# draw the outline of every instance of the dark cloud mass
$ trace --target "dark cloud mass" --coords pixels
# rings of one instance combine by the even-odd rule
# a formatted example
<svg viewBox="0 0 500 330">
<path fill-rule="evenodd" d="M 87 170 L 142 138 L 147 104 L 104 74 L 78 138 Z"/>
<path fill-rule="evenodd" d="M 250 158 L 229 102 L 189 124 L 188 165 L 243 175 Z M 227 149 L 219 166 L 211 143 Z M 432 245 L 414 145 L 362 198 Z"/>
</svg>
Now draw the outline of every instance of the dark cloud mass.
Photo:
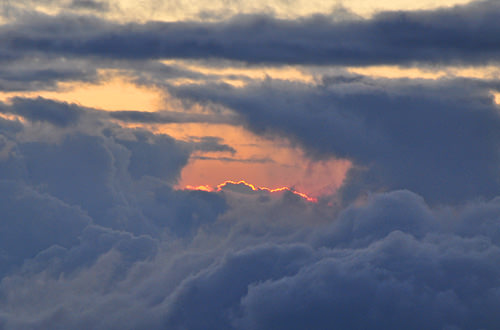
<svg viewBox="0 0 500 330">
<path fill-rule="evenodd" d="M 298 20 L 282 20 L 260 15 L 237 17 L 229 21 L 214 23 L 180 22 L 172 23 L 155 22 L 121 25 L 88 17 L 61 16 L 56 18 L 40 17 L 36 19 L 4 26 L 0 31 L 0 39 L 10 50 L 18 52 L 39 52 L 80 56 L 95 55 L 108 58 L 130 59 L 183 58 L 203 59 L 210 58 L 222 58 L 254 63 L 273 63 L 357 65 L 430 63 L 473 64 L 498 61 L 500 26 L 497 18 L 500 13 L 500 4 L 496 1 L 479 1 L 466 5 L 432 11 L 400 12 L 383 12 L 369 19 L 335 21 L 329 16 L 320 15 Z"/>
<path fill-rule="evenodd" d="M 499 190 L 498 170 L 500 165 L 499 150 L 500 117 L 490 92 L 499 83 L 470 80 L 419 81 L 371 79 L 344 83 L 325 79 L 324 83 L 315 87 L 309 85 L 276 81 L 268 81 L 243 88 L 236 88 L 225 85 L 186 86 L 175 89 L 180 97 L 189 98 L 202 103 L 208 101 L 223 104 L 241 115 L 249 128 L 258 134 L 284 135 L 303 146 L 312 156 L 320 159 L 332 155 L 351 159 L 362 168 L 354 168 L 350 173 L 350 183 L 345 188 L 346 196 L 359 193 L 358 188 L 410 189 L 422 195 L 431 202 L 459 202 L 479 196 L 490 198 L 495 197 Z"/>
<path fill-rule="evenodd" d="M 163 246 L 145 236 L 136 238 L 99 228 L 88 227 L 76 244 L 69 248 L 53 248 L 46 250 L 24 266 L 20 272 L 5 277 L 1 285 L 4 306 L 2 318 L 6 327 L 49 327 L 54 324 L 75 328 L 137 327 L 207 329 L 241 328 L 246 329 L 278 328 L 289 329 L 340 327 L 347 328 L 474 328 L 494 329 L 500 320 L 496 311 L 500 298 L 498 291 L 500 270 L 497 262 L 500 255 L 498 235 L 498 221 L 491 221 L 492 216 L 498 218 L 498 201 L 472 204 L 452 214 L 446 210 L 432 211 L 420 197 L 406 191 L 397 191 L 373 197 L 364 206 L 352 207 L 339 215 L 335 221 L 296 235 L 287 223 L 263 225 L 267 233 L 266 237 L 249 228 L 255 225 L 252 220 L 228 215 L 228 222 L 218 229 L 198 234 L 195 240 L 182 248 Z M 74 275 L 58 276 L 36 272 L 41 263 L 53 274 L 69 273 Z M 74 270 L 74 262 L 87 266 L 80 270 Z M 33 308 L 37 313 L 25 314 L 27 308 Z M 216 238 L 220 240 L 214 247 L 211 241 Z M 208 251 L 202 247 L 208 244 L 212 246 Z M 261 201 L 260 207 L 270 207 Z"/>
<path fill-rule="evenodd" d="M 19 115 L 24 118 L 34 122 L 47 122 L 62 127 L 76 124 L 83 112 L 79 107 L 65 103 L 56 102 L 51 100 L 40 98 L 35 99 L 17 98 L 10 99 L 11 104 L 2 104 L 0 110 L 2 113 Z"/>
<path fill-rule="evenodd" d="M 60 133 L 55 140 L 22 141 L 35 134 L 29 123 L 4 120 L 1 132 L 5 140 L 13 144 L 10 154 L 0 160 L 1 224 L 1 250 L 0 319 L 4 329 L 94 328 L 245 329 L 364 328 L 495 329 L 499 323 L 500 287 L 500 205 L 499 200 L 469 202 L 462 206 L 430 207 L 423 198 L 407 190 L 376 194 L 339 212 L 325 203 L 312 204 L 287 195 L 277 198 L 230 189 L 218 193 L 173 190 L 170 183 L 185 163 L 194 143 L 221 142 L 212 138 L 187 143 L 147 132 L 121 128 L 108 123 L 99 112 L 40 99 L 18 100 L 12 102 L 36 109 L 69 107 L 79 112 L 70 132 L 63 132 L 67 127 L 36 119 L 37 126 L 45 125 Z M 90 130 L 88 117 L 96 117 Z"/>
<path fill-rule="evenodd" d="M 63 8 L 56 16 L 32 11 L 11 14 L 0 26 L 0 286 L 0 329 L 473 329 L 500 329 L 500 158 L 500 114 L 493 93 L 500 90 L 498 78 L 385 79 L 351 74 L 341 68 L 326 68 L 327 64 L 343 65 L 404 64 L 431 66 L 498 63 L 500 5 L 493 1 L 477 1 L 466 5 L 426 11 L 383 12 L 367 19 L 337 20 L 321 15 L 290 21 L 264 16 L 237 16 L 227 21 L 118 23 L 93 16 L 115 8 L 112 1 L 43 1 L 44 5 Z M 228 135 L 189 131 L 187 124 L 222 124 L 249 130 L 262 139 L 287 139 L 313 163 L 334 159 L 348 159 L 353 164 L 340 190 L 311 202 L 290 191 L 276 193 L 229 181 L 216 192 L 176 189 L 182 170 L 191 160 L 235 163 L 251 171 L 279 160 L 243 153 Z M 144 109 L 110 112 L 37 96 L 38 91 L 61 91 L 63 82 L 100 82 L 108 69 L 127 76 L 132 83 L 161 90 L 178 107 L 150 113 Z M 158 58 L 202 59 L 207 67 L 213 59 L 228 59 L 250 64 L 313 64 L 326 71 L 312 83 L 246 76 L 237 87 L 219 81 L 222 76 L 190 65 L 158 62 Z M 175 124 L 186 137 L 185 141 L 163 133 L 161 125 Z"/>
</svg>

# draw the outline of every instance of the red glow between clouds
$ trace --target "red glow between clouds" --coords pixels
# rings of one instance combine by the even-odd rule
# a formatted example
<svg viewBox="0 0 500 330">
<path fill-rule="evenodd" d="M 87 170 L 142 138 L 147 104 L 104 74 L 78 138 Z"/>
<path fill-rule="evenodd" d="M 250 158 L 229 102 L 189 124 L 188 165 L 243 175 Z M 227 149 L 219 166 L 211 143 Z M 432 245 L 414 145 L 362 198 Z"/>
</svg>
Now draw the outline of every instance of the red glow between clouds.
<svg viewBox="0 0 500 330">
<path fill-rule="evenodd" d="M 192 190 L 196 190 L 212 192 L 217 191 L 221 191 L 226 185 L 231 184 L 238 185 L 242 184 L 249 188 L 250 188 L 254 191 L 266 191 L 270 193 L 275 193 L 279 192 L 288 191 L 308 201 L 309 202 L 316 203 L 318 202 L 317 198 L 311 197 L 304 193 L 297 191 L 292 188 L 288 187 L 281 187 L 272 189 L 267 187 L 258 187 L 254 185 L 243 180 L 237 181 L 227 180 L 222 183 L 214 187 L 208 185 L 194 186 L 188 185 L 183 189 Z"/>
</svg>

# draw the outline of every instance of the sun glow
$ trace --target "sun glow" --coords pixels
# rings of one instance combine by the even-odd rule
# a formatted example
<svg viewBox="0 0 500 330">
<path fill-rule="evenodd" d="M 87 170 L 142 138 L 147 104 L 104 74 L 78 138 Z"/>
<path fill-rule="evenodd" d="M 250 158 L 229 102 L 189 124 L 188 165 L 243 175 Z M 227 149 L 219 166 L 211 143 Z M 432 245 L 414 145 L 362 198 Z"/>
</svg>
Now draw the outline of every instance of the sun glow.
<svg viewBox="0 0 500 330">
<path fill-rule="evenodd" d="M 56 90 L 38 91 L 0 91 L 0 101 L 7 102 L 10 98 L 17 97 L 32 98 L 41 97 L 58 101 L 79 104 L 77 105 L 110 111 L 134 110 L 147 111 L 157 111 L 164 108 L 164 92 L 154 87 L 146 87 L 135 84 L 131 79 L 126 76 L 116 74 L 111 70 L 101 70 L 100 76 L 103 78 L 96 82 L 87 83 L 83 82 L 65 82 L 59 83 Z"/>
<path fill-rule="evenodd" d="M 308 202 L 317 203 L 318 199 L 307 195 L 307 194 L 297 191 L 295 189 L 288 187 L 270 188 L 266 187 L 256 186 L 243 180 L 237 181 L 227 180 L 222 183 L 214 187 L 208 185 L 194 186 L 188 185 L 183 189 L 190 190 L 198 190 L 202 191 L 215 192 L 222 191 L 226 186 L 230 184 L 235 185 L 243 185 L 248 188 L 254 191 L 266 191 L 270 193 L 277 193 L 287 191 L 292 193 L 308 201 Z"/>
</svg>

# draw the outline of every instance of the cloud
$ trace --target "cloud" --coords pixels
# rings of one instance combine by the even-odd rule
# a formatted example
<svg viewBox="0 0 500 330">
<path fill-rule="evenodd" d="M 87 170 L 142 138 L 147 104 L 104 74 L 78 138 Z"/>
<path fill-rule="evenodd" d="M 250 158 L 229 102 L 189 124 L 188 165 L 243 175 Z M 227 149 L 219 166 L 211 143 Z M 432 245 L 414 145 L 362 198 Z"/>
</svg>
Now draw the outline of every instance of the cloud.
<svg viewBox="0 0 500 330">
<path fill-rule="evenodd" d="M 1 275 L 5 275 L 14 266 L 20 266 L 24 260 L 35 257 L 38 252 L 54 246 L 68 247 L 78 242 L 78 238 L 84 228 L 91 222 L 90 218 L 77 207 L 72 207 L 47 194 L 40 193 L 30 187 L 14 181 L 0 180 L 0 190 L 3 197 L 0 207 L 3 217 L 0 248 L 1 254 Z"/>
<path fill-rule="evenodd" d="M 10 99 L 11 105 L 2 104 L 0 108 L 0 112 L 15 114 L 34 122 L 48 122 L 54 125 L 62 127 L 67 126 L 74 125 L 78 122 L 79 118 L 83 113 L 83 110 L 79 107 L 75 105 L 62 102 L 57 102 L 39 97 L 35 99 L 19 98 L 20 97 Z"/>
<path fill-rule="evenodd" d="M 491 198 L 496 195 L 499 185 L 496 174 L 499 163 L 498 145 L 500 128 L 500 116 L 489 90 L 498 88 L 498 82 L 457 79 L 439 80 L 394 80 L 374 79 L 366 78 L 345 82 L 332 82 L 328 79 L 318 86 L 274 80 L 251 84 L 242 88 L 213 84 L 170 87 L 173 95 L 202 103 L 217 103 L 229 108 L 240 115 L 247 128 L 260 135 L 275 136 L 285 136 L 305 149 L 310 156 L 319 160 L 329 156 L 345 158 L 353 161 L 355 166 L 349 174 L 348 183 L 344 187 L 344 196 L 351 198 L 356 197 L 360 192 L 381 189 L 409 189 L 422 195 L 431 202 L 459 202 L 480 196 Z"/>
<path fill-rule="evenodd" d="M 110 10 L 109 4 L 107 2 L 91 0 L 74 0 L 70 3 L 69 7 L 75 9 L 84 9 L 101 12 Z"/>
<path fill-rule="evenodd" d="M 493 328 L 498 320 L 492 307 L 499 303 L 496 276 L 500 270 L 494 261 L 500 254 L 500 248 L 486 236 L 463 237 L 445 226 L 446 220 L 437 216 L 417 195 L 402 191 L 376 196 L 364 207 L 353 207 L 345 213 L 340 214 L 337 220 L 354 229 L 353 235 L 345 238 L 348 245 L 336 243 L 335 234 L 344 237 L 343 228 L 333 221 L 328 231 L 316 230 L 322 239 L 293 241 L 276 245 L 265 243 L 229 254 L 211 266 L 186 280 L 169 300 L 166 327 L 200 329 L 209 325 L 214 328 L 239 328 L 250 329 L 265 328 L 302 329 L 309 326 L 320 328 L 338 327 L 342 328 L 365 327 L 376 328 L 398 328 L 411 321 L 411 327 L 461 328 L 474 327 Z M 366 234 L 379 225 L 385 232 L 367 239 Z M 484 278 L 485 282 L 475 282 L 472 278 Z M 364 228 L 357 231 L 360 222 L 365 222 Z M 215 295 L 219 296 L 215 302 L 210 298 Z M 358 241 L 366 241 L 364 245 L 358 245 Z M 483 302 L 477 305 L 472 301 Z M 394 219 L 386 223 L 387 218 Z"/>
<path fill-rule="evenodd" d="M 268 79 L 238 87 L 214 83 L 219 77 L 150 61 L 159 58 L 231 59 L 248 63 L 303 64 L 481 64 L 498 60 L 498 5 L 492 0 L 432 11 L 379 13 L 372 18 L 334 21 L 323 15 L 291 21 L 264 16 L 240 16 L 210 24 L 194 22 L 123 24 L 86 16 L 31 14 L 0 26 L 0 89 L 10 91 L 55 89 L 60 81 L 95 80 L 99 67 L 125 69 L 135 83 L 164 87 L 183 104 L 230 111 L 198 113 L 169 110 L 152 113 L 137 111 L 107 112 L 43 98 L 13 97 L 0 105 L 0 329 L 111 329 L 115 328 L 184 329 L 302 329 L 306 328 L 437 329 L 496 329 L 500 321 L 500 204 L 498 179 L 500 119 L 491 91 L 500 90 L 497 80 L 459 79 L 378 79 L 346 74 L 327 76 L 313 84 Z M 217 157 L 219 153 L 236 155 L 237 150 L 217 136 L 193 136 L 187 142 L 146 129 L 129 129 L 127 123 L 209 123 L 241 125 L 264 138 L 284 137 L 303 150 L 312 162 L 337 157 L 350 159 L 354 164 L 339 196 L 323 196 L 314 204 L 288 191 L 276 195 L 238 183 L 227 184 L 218 192 L 179 190 L 174 188 L 186 164 L 193 158 L 261 162 L 267 159 Z M 64 4 L 100 11 L 102 2 L 70 0 Z M 180 76 L 206 80 L 193 85 L 164 81 Z"/>
<path fill-rule="evenodd" d="M 133 133 L 135 138 L 130 140 L 118 140 L 119 143 L 127 148 L 131 153 L 128 168 L 129 173 L 136 179 L 146 175 L 162 178 L 173 183 L 180 173 L 180 169 L 187 164 L 190 154 L 190 150 L 174 139 L 167 135 L 155 135 L 145 131 L 138 131 Z"/>
<path fill-rule="evenodd" d="M 202 211 L 198 207 L 208 210 L 206 198 L 195 194 L 184 197 L 191 203 L 182 219 L 164 219 L 169 214 L 176 214 L 176 209 L 171 210 L 163 204 L 178 198 L 172 188 L 193 152 L 234 152 L 233 148 L 212 137 L 204 137 L 190 142 L 178 141 L 165 134 L 154 134 L 148 131 L 122 128 L 109 122 L 105 112 L 85 108 L 72 104 L 39 98 L 33 99 L 13 98 L 10 103 L 1 105 L 4 113 L 12 113 L 27 119 L 26 123 L 1 119 L 2 157 L 0 161 L 0 180 L 12 180 L 56 199 L 70 206 L 78 207 L 93 219 L 92 223 L 118 230 L 126 230 L 138 235 L 158 233 L 157 225 L 169 231 L 168 226 L 176 227 L 176 221 L 184 221 L 185 233 L 191 232 L 187 216 Z M 225 206 L 214 200 L 218 206 L 214 209 L 215 214 L 221 213 Z M 159 197 L 168 191 L 169 199 Z M 185 202 L 178 200 L 179 205 Z"/>
<path fill-rule="evenodd" d="M 195 156 L 191 158 L 193 159 L 208 160 L 213 160 L 225 162 L 231 162 L 252 163 L 274 163 L 273 159 L 267 158 L 253 158 L 255 157 L 249 158 L 239 158 L 219 157 Z"/>
<path fill-rule="evenodd" d="M 205 328 L 272 328 L 337 327 L 341 328 L 368 327 L 377 329 L 396 328 L 410 324 L 410 328 L 494 328 L 498 321 L 497 309 L 499 301 L 498 286 L 500 248 L 496 230 L 498 226 L 498 200 L 470 204 L 451 213 L 444 209 L 431 209 L 420 197 L 408 191 L 397 191 L 375 195 L 360 206 L 353 206 L 326 222 L 312 226 L 302 223 L 302 234 L 285 223 L 269 225 L 252 221 L 249 213 L 244 217 L 229 217 L 223 222 L 215 223 L 182 245 L 164 244 L 100 228 L 87 229 L 81 239 L 81 243 L 68 250 L 46 252 L 24 267 L 24 273 L 10 275 L 2 280 L 2 318 L 6 327 L 49 327 L 55 324 L 75 328 L 84 326 L 96 328 L 129 325 L 135 327 L 200 329 Z M 77 260 L 83 267 L 72 270 L 72 276 L 62 276 L 36 271 L 41 264 L 53 270 L 60 267 L 62 259 L 67 268 L 70 260 Z M 207 197 L 216 195 L 206 192 L 197 192 Z M 89 251 L 100 251 L 97 258 Z M 28 318 L 27 309 L 35 311 Z M 72 312 L 79 306 L 79 314 Z M 260 233 L 265 228 L 267 235 Z"/>
<path fill-rule="evenodd" d="M 98 78 L 97 70 L 94 64 L 74 59 L 64 58 L 52 58 L 43 54 L 32 56 L 24 52 L 11 53 L 6 49 L 6 56 L 2 60 L 0 54 L 0 87 L 2 91 L 22 91 L 45 90 L 54 90 L 58 88 L 58 83 L 79 81 L 86 82 L 95 82 Z"/>
<path fill-rule="evenodd" d="M 453 64 L 480 64 L 497 61 L 499 51 L 498 46 L 499 24 L 497 18 L 500 8 L 496 1 L 479 1 L 465 5 L 426 11 L 416 11 L 382 12 L 369 19 L 334 21 L 328 16 L 319 15 L 299 20 L 283 20 L 261 15 L 247 16 L 237 16 L 225 21 L 213 23 L 179 22 L 173 23 L 150 22 L 142 24 L 128 24 L 122 25 L 89 17 L 64 16 L 35 18 L 28 22 L 17 22 L 2 27 L 0 37 L 8 51 L 61 54 L 76 56 L 97 56 L 105 58 L 125 59 L 187 58 L 192 59 L 223 58 L 251 63 L 357 65 L 430 63 Z"/>
<path fill-rule="evenodd" d="M 174 123 L 210 123 L 233 124 L 237 123 L 236 118 L 231 118 L 231 116 L 225 115 L 224 116 L 215 114 L 202 114 L 190 113 L 175 111 L 160 111 L 156 112 L 134 111 L 114 111 L 108 114 L 111 117 L 125 122 L 148 123 L 157 123 L 161 124 Z"/>
<path fill-rule="evenodd" d="M 204 137 L 192 139 L 195 145 L 195 150 L 215 152 L 228 152 L 234 155 L 236 151 L 232 146 L 220 143 L 224 140 L 222 138 L 210 136 L 204 136 Z"/>
<path fill-rule="evenodd" d="M 478 255 L 471 260 L 470 254 L 448 253 L 441 251 L 457 249 L 464 243 L 459 241 L 442 246 L 430 245 L 416 241 L 412 237 L 400 232 L 395 232 L 373 246 L 369 252 L 355 251 L 342 258 L 325 258 L 303 269 L 295 275 L 277 280 L 271 280 L 251 286 L 247 295 L 243 300 L 243 317 L 235 322 L 238 328 L 258 328 L 299 329 L 309 326 L 319 327 L 360 328 L 369 327 L 374 329 L 395 328 L 405 325 L 413 330 L 424 327 L 449 328 L 461 328 L 474 327 L 493 328 L 498 320 L 492 313 L 488 303 L 498 304 L 498 298 L 491 279 L 482 285 L 468 285 L 459 277 L 464 275 L 474 278 L 483 277 L 483 272 L 491 269 L 491 262 L 486 261 L 489 255 L 498 253 L 497 249 L 483 253 L 476 250 L 470 252 Z M 470 304 L 470 291 L 474 291 L 474 295 L 481 293 L 489 302 L 479 307 Z M 477 266 L 474 271 L 454 275 L 454 270 Z M 466 318 L 459 312 L 466 313 Z M 399 251 L 394 254 L 388 251 Z"/>
<path fill-rule="evenodd" d="M 498 233 L 500 214 L 499 200 L 469 202 L 462 206 L 431 207 L 420 195 L 404 190 L 372 195 L 341 210 L 324 201 L 309 203 L 290 194 L 277 195 L 247 194 L 231 187 L 220 192 L 175 191 L 171 186 L 197 143 L 207 149 L 220 149 L 220 140 L 211 138 L 182 142 L 165 135 L 115 126 L 97 111 L 80 108 L 70 127 L 52 124 L 50 120 L 37 120 L 36 124 L 2 119 L 0 131 L 5 140 L 12 144 L 10 155 L 0 160 L 2 231 L 4 237 L 0 244 L 3 274 L 0 284 L 0 317 L 3 328 L 108 328 L 112 327 L 185 328 L 267 328 L 340 327 L 402 328 L 410 321 L 414 328 L 493 328 L 498 322 L 500 237 Z M 38 114 L 52 119 L 52 112 L 70 105 L 41 99 L 19 100 L 28 115 L 40 108 L 40 103 L 52 110 Z M 45 126 L 59 135 L 59 140 L 37 138 L 31 130 Z M 479 98 L 474 111 L 488 114 L 491 105 Z M 441 106 L 449 103 L 445 86 L 439 92 Z M 392 95 L 396 100 L 406 97 L 404 86 Z M 307 102 L 307 94 L 296 89 L 291 95 L 299 95 Z M 438 97 L 423 88 L 432 101 Z M 268 97 L 272 109 L 280 109 Z M 348 96 L 342 105 L 354 102 Z M 276 91 L 268 85 L 266 90 L 272 94 Z M 312 114 L 321 110 L 309 107 Z M 465 117 L 474 124 L 474 117 Z"/>
</svg>

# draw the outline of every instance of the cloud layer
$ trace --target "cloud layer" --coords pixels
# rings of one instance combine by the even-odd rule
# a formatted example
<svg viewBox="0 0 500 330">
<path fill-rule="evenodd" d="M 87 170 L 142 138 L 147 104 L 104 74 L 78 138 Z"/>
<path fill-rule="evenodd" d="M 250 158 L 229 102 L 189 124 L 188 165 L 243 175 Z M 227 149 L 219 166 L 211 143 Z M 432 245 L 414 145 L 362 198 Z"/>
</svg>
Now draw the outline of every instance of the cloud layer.
<svg viewBox="0 0 500 330">
<path fill-rule="evenodd" d="M 221 58 L 242 61 L 249 63 L 274 63 L 351 65 L 398 64 L 411 64 L 415 62 L 447 64 L 476 64 L 488 62 L 496 63 L 498 58 L 498 38 L 500 27 L 497 18 L 500 11 L 500 5 L 495 1 L 479 1 L 466 5 L 429 11 L 403 12 L 382 12 L 369 19 L 360 19 L 335 21 L 329 16 L 320 15 L 298 20 L 283 20 L 261 15 L 243 16 L 217 23 L 177 22 L 173 23 L 151 22 L 143 24 L 132 23 L 123 25 L 89 17 L 64 16 L 54 17 L 37 17 L 29 21 L 17 22 L 4 26 L 0 31 L 0 38 L 10 51 L 48 54 L 52 53 L 70 56 L 97 56 L 106 58 L 123 59 L 189 58 L 194 59 Z"/>
<path fill-rule="evenodd" d="M 359 189 L 409 189 L 422 195 L 431 202 L 459 202 L 480 196 L 490 198 L 495 197 L 500 187 L 498 179 L 500 118 L 490 90 L 498 87 L 496 81 L 482 81 L 458 79 L 440 81 L 419 80 L 415 81 L 375 79 L 354 76 L 346 80 L 341 77 L 328 77 L 318 86 L 277 81 L 268 81 L 241 88 L 211 84 L 203 86 L 195 85 L 173 88 L 181 98 L 189 98 L 201 103 L 211 102 L 220 103 L 241 115 L 247 127 L 256 133 L 274 136 L 287 136 L 307 150 L 311 156 L 321 159 L 329 156 L 346 157 L 359 166 L 350 171 L 350 181 L 345 190 L 346 196 L 360 193 Z"/>
<path fill-rule="evenodd" d="M 498 78 L 385 79 L 352 74 L 346 69 L 327 65 L 497 65 L 500 5 L 490 0 L 430 11 L 382 12 L 369 19 L 353 18 L 338 20 L 326 15 L 286 21 L 268 15 L 242 16 L 219 22 L 154 22 L 121 24 L 91 15 L 113 8 L 104 1 L 66 1 L 63 5 L 74 13 L 54 15 L 26 11 L 0 26 L 0 91 L 4 92 L 0 108 L 0 329 L 12 329 L 497 329 L 499 324 L 500 290 L 499 108 L 493 94 L 500 89 Z M 187 134 L 185 141 L 163 133 L 160 126 L 173 124 L 189 132 L 189 124 L 222 124 L 250 131 L 269 142 L 284 139 L 303 152 L 312 164 L 335 158 L 353 163 L 341 190 L 311 201 L 294 194 L 293 187 L 278 194 L 234 182 L 212 192 L 175 189 L 183 168 L 193 159 L 239 162 L 252 172 L 256 163 L 263 166 L 274 159 L 241 156 L 237 147 L 226 142 L 225 135 Z M 104 70 L 112 70 L 132 83 L 162 90 L 170 106 L 157 113 L 135 108 L 114 112 L 22 93 L 61 92 L 68 83 L 100 83 Z M 240 66 L 262 64 L 315 64 L 312 82 L 244 77 L 242 85 L 221 83 L 218 74 L 172 61 L 165 64 L 156 59 L 199 59 L 217 68 L 212 59 L 237 61 Z"/>
<path fill-rule="evenodd" d="M 264 191 L 252 193 L 227 188 L 217 193 L 198 191 L 174 191 L 168 182 L 175 179 L 194 147 L 165 136 L 122 128 L 103 120 L 100 113 L 67 104 L 51 103 L 52 109 L 71 108 L 80 113 L 69 132 L 47 111 L 47 121 L 40 120 L 47 100 L 17 100 L 14 104 L 41 106 L 37 117 L 31 119 L 31 112 L 15 112 L 26 115 L 27 122 L 3 120 L 2 138 L 10 143 L 8 155 L 0 163 L 3 177 L 0 181 L 2 222 L 2 240 L 1 323 L 3 328 L 127 328 L 220 329 L 305 328 L 402 328 L 494 328 L 498 323 L 500 256 L 500 205 L 497 198 L 487 202 L 471 202 L 461 207 L 430 207 L 420 196 L 405 190 L 372 195 L 360 204 L 350 206 L 340 212 L 325 202 L 310 203 L 290 193 L 275 197 Z M 51 127 L 53 136 L 32 142 L 42 126 Z M 89 128 L 88 117 L 96 119 Z"/>
</svg>

